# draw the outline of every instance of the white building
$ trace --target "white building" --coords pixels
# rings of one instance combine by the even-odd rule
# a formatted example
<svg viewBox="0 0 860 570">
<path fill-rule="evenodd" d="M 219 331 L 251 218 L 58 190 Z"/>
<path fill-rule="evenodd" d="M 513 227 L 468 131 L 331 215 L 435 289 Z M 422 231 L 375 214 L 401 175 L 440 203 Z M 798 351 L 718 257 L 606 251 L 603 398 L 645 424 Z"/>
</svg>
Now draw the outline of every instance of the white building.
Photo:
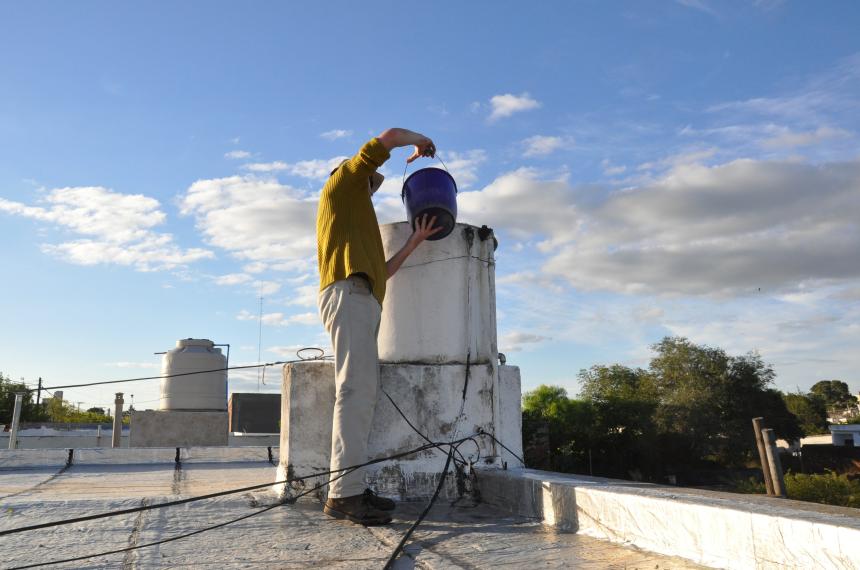
<svg viewBox="0 0 860 570">
<path fill-rule="evenodd" d="M 860 424 L 834 424 L 829 426 L 831 433 L 833 446 L 846 446 L 851 447 L 856 446 L 860 446 Z"/>
</svg>

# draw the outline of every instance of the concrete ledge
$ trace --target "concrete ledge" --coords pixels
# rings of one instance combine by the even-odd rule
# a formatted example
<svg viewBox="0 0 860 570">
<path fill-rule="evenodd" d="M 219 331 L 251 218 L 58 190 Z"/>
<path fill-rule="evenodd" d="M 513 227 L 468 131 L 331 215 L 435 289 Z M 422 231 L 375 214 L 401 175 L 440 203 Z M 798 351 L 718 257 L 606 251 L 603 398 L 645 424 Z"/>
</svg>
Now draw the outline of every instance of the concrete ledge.
<svg viewBox="0 0 860 570">
<path fill-rule="evenodd" d="M 185 463 L 240 462 L 269 462 L 269 446 L 244 446 L 231 448 L 227 447 L 198 447 L 180 448 L 180 462 Z M 279 449 L 277 444 L 271 446 L 272 460 L 277 464 L 279 457 Z"/>
<path fill-rule="evenodd" d="M 86 448 L 73 450 L 72 465 L 123 465 L 174 464 L 176 457 L 176 447 L 164 447 L 160 448 Z M 269 463 L 268 447 L 202 447 L 180 448 L 180 463 L 225 463 L 250 462 Z M 69 449 L 33 449 L 31 450 L 0 450 L 0 469 L 15 469 L 65 466 L 69 457 Z M 278 462 L 278 447 L 272 447 L 273 461 Z"/>
<path fill-rule="evenodd" d="M 481 470 L 478 474 L 478 486 L 483 500 L 516 514 L 540 518 L 546 525 L 616 542 L 620 542 L 662 554 L 682 557 L 710 567 L 736 569 L 785 567 L 860 570 L 860 509 L 840 508 L 757 496 L 684 489 L 593 477 L 577 476 L 523 469 L 519 470 Z"/>
<path fill-rule="evenodd" d="M 55 467 L 59 468 L 64 466 L 68 463 L 69 449 L 19 449 L 17 450 L 0 450 L 0 469 L 18 469 L 48 467 Z"/>
<path fill-rule="evenodd" d="M 226 411 L 196 411 L 148 410 L 146 411 L 135 411 L 131 413 L 129 448 L 210 446 L 228 446 L 228 416 Z"/>
</svg>

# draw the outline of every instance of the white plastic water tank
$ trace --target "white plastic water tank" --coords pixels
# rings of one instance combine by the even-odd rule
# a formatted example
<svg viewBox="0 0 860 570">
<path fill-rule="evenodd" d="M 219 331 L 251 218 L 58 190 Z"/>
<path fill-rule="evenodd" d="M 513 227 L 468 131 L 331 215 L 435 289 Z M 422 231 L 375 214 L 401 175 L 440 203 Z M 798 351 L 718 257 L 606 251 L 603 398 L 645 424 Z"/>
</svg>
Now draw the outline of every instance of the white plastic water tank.
<svg viewBox="0 0 860 570">
<path fill-rule="evenodd" d="M 495 240 L 491 230 L 457 223 L 451 234 L 443 240 L 423 242 L 388 282 L 378 338 L 379 359 L 386 362 L 446 364 L 465 363 L 469 354 L 471 363 L 495 362 L 497 355 L 496 309 L 494 260 Z M 404 244 L 413 230 L 406 222 L 380 225 L 386 258 L 391 258 Z"/>
<path fill-rule="evenodd" d="M 227 361 L 220 348 L 215 347 L 213 342 L 207 339 L 189 339 L 177 340 L 175 348 L 165 353 L 162 362 L 162 376 L 204 371 L 215 371 L 206 373 L 167 377 L 162 378 L 161 385 L 160 410 L 192 410 L 225 411 L 227 407 L 227 370 Z"/>
</svg>

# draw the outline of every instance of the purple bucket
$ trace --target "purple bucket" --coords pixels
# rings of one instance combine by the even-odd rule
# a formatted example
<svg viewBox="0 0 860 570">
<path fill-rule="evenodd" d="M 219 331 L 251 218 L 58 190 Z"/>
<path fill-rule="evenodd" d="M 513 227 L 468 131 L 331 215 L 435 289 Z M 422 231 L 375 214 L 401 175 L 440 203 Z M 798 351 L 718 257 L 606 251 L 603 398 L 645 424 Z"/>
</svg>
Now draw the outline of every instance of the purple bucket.
<svg viewBox="0 0 860 570">
<path fill-rule="evenodd" d="M 456 183 L 452 176 L 445 170 L 433 167 L 427 167 L 413 173 L 403 182 L 402 197 L 407 210 L 408 221 L 414 230 L 416 220 L 425 214 L 428 218 L 436 217 L 435 227 L 444 228 L 427 239 L 433 241 L 442 239 L 452 232 L 456 223 L 457 209 L 456 199 L 457 191 Z"/>
</svg>

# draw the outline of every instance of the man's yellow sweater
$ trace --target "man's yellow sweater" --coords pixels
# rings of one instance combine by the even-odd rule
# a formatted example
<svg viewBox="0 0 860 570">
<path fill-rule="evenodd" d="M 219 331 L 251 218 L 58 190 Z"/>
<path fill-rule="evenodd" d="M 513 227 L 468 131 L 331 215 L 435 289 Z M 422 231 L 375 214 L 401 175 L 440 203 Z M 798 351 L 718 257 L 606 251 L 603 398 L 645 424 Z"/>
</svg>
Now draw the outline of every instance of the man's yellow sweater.
<svg viewBox="0 0 860 570">
<path fill-rule="evenodd" d="M 370 280 L 374 297 L 382 304 L 385 294 L 387 275 L 386 262 L 377 220 L 369 191 L 369 177 L 389 158 L 390 153 L 378 139 L 374 138 L 366 143 L 357 154 L 338 168 L 330 177 L 323 188 L 318 209 L 317 226 L 318 257 L 320 280 L 320 290 L 355 273 L 364 273 Z"/>
</svg>

